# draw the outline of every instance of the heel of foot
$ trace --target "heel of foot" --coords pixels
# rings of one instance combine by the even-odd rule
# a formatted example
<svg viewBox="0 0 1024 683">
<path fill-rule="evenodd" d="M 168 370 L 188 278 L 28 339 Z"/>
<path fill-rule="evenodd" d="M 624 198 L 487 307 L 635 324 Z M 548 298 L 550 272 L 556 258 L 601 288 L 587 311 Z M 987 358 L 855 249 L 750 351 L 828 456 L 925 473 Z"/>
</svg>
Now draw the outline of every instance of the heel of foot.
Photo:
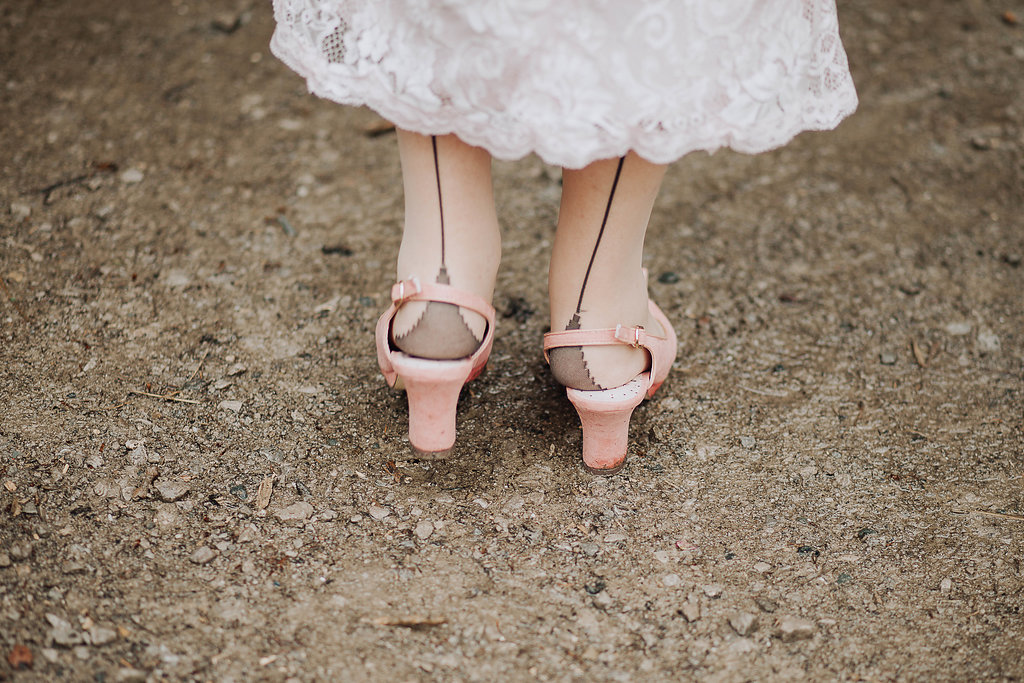
<svg viewBox="0 0 1024 683">
<path fill-rule="evenodd" d="M 392 341 L 398 349 L 409 355 L 422 358 L 440 360 L 452 360 L 471 356 L 479 347 L 483 340 L 475 337 L 463 318 L 457 305 L 440 302 L 428 302 L 422 315 L 408 332 L 400 336 L 394 336 Z"/>
<path fill-rule="evenodd" d="M 603 388 L 595 382 L 587 366 L 582 347 L 577 346 L 573 347 L 559 347 L 551 349 L 548 353 L 549 365 L 553 376 L 559 383 L 568 388 L 588 391 L 599 390 Z"/>
</svg>

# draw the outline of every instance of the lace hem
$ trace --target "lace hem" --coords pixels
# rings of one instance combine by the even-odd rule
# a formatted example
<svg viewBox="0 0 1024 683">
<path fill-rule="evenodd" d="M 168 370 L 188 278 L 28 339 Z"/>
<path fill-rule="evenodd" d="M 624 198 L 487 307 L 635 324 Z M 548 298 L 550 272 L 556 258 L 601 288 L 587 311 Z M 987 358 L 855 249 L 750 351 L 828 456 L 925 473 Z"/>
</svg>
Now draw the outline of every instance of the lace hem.
<svg viewBox="0 0 1024 683">
<path fill-rule="evenodd" d="M 831 129 L 856 109 L 857 101 L 831 0 L 726 0 L 714 3 L 689 0 L 647 0 L 622 7 L 625 3 L 569 0 L 519 0 L 513 8 L 495 0 L 273 0 L 277 27 L 271 42 L 272 53 L 305 78 L 312 93 L 345 105 L 366 105 L 402 128 L 425 134 L 453 134 L 501 159 L 516 159 L 535 152 L 547 163 L 573 168 L 633 151 L 654 163 L 668 163 L 696 150 L 711 152 L 723 147 L 750 154 L 782 146 L 802 131 Z"/>
</svg>

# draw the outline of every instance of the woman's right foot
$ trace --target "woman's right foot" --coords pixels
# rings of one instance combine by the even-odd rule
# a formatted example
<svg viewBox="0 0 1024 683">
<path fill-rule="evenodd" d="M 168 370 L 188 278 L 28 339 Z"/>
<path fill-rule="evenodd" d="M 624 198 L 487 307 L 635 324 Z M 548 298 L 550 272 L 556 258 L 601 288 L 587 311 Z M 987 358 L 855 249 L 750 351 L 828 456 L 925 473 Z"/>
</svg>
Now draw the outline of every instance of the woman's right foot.
<svg viewBox="0 0 1024 683">
<path fill-rule="evenodd" d="M 596 162 L 578 171 L 563 170 L 563 194 L 549 274 L 552 331 L 545 336 L 545 351 L 555 378 L 567 388 L 567 396 L 578 412 L 583 428 L 583 460 L 591 471 L 611 474 L 621 468 L 626 456 L 629 420 L 633 409 L 662 383 L 675 354 L 675 337 L 666 319 L 648 298 L 646 276 L 642 268 L 643 241 L 653 205 L 665 169 L 631 154 L 622 158 Z"/>
<path fill-rule="evenodd" d="M 676 336 L 664 315 L 653 302 L 648 302 L 649 317 L 661 331 L 656 334 L 647 328 L 636 326 L 586 330 L 570 330 L 545 334 L 544 350 L 548 357 L 568 345 L 572 348 L 595 349 L 629 348 L 644 353 L 647 359 L 647 367 L 621 386 L 598 390 L 582 390 L 567 386 L 567 396 L 576 409 L 581 421 L 583 432 L 583 464 L 592 472 L 602 474 L 614 474 L 624 466 L 627 453 L 629 421 L 634 408 L 656 391 L 665 380 L 676 355 Z"/>
<path fill-rule="evenodd" d="M 613 328 L 618 325 L 649 327 L 656 333 L 658 325 L 649 321 L 647 281 L 642 269 L 644 235 L 664 169 L 631 154 L 622 158 L 596 162 L 581 170 L 563 170 L 563 194 L 549 274 L 551 331 Z M 597 390 L 621 386 L 641 372 L 648 362 L 643 350 L 620 346 L 606 347 L 571 347 L 555 349 L 550 356 L 552 373 L 566 387 L 583 390 Z"/>
</svg>

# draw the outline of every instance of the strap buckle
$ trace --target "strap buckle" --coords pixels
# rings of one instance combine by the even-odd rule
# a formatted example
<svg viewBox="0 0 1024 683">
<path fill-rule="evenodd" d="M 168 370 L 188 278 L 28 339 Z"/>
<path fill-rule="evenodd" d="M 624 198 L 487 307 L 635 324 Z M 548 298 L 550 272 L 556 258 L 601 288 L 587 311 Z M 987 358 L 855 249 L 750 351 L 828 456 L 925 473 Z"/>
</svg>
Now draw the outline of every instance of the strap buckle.
<svg viewBox="0 0 1024 683">
<path fill-rule="evenodd" d="M 642 348 L 641 337 L 645 330 L 643 326 L 636 326 L 629 328 L 624 328 L 620 325 L 616 327 L 615 338 L 633 348 L 638 349 Z"/>
<path fill-rule="evenodd" d="M 418 278 L 414 276 L 410 279 L 400 281 L 393 286 L 391 292 L 391 299 L 397 305 L 404 303 L 422 292 L 422 287 Z"/>
</svg>

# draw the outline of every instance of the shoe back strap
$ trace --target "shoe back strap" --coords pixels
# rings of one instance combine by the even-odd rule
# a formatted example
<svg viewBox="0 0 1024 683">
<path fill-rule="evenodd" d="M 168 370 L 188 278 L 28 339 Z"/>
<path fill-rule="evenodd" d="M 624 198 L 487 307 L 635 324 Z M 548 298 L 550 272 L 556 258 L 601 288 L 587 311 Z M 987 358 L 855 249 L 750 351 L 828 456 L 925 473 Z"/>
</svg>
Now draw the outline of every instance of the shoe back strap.
<svg viewBox="0 0 1024 683">
<path fill-rule="evenodd" d="M 544 356 L 546 361 L 550 362 L 548 351 L 553 348 L 571 346 L 586 346 L 627 345 L 637 349 L 642 348 L 648 352 L 651 377 L 655 376 L 656 355 L 652 349 L 653 342 L 666 342 L 667 338 L 648 333 L 642 326 L 618 326 L 614 328 L 587 330 L 570 330 L 551 332 L 544 334 Z"/>
<path fill-rule="evenodd" d="M 484 298 L 473 293 L 449 285 L 433 283 L 424 284 L 416 277 L 396 283 L 391 290 L 391 299 L 396 307 L 406 302 L 415 301 L 448 303 L 470 310 L 479 314 L 489 321 L 493 321 L 495 316 L 495 310 Z"/>
<path fill-rule="evenodd" d="M 552 348 L 571 346 L 589 346 L 625 344 L 637 348 L 648 348 L 651 340 L 664 340 L 664 338 L 649 333 L 641 326 L 626 326 L 620 325 L 615 328 L 584 330 L 570 330 L 551 332 L 544 334 L 544 347 L 545 353 Z"/>
</svg>

